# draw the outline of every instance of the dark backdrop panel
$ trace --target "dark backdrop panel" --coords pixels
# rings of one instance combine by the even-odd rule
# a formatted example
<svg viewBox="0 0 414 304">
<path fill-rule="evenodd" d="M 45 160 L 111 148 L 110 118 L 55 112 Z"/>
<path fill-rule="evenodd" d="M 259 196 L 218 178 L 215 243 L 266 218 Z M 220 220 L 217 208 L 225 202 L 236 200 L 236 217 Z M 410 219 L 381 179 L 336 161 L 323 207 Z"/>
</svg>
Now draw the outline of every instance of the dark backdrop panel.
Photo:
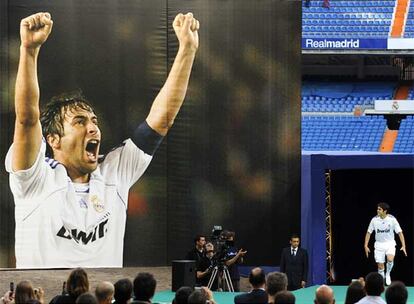
<svg viewBox="0 0 414 304">
<path fill-rule="evenodd" d="M 199 232 L 209 233 L 212 225 L 218 224 L 236 231 L 238 244 L 249 250 L 248 264 L 278 264 L 280 250 L 287 242 L 289 233 L 299 230 L 300 109 L 300 1 L 199 0 L 163 1 L 132 0 L 124 1 L 16 1 L 1 1 L 1 134 L 0 157 L 2 161 L 12 140 L 14 116 L 13 101 L 15 75 L 17 70 L 20 19 L 38 11 L 49 11 L 54 21 L 54 30 L 40 53 L 39 76 L 42 104 L 53 95 L 80 88 L 96 107 L 103 135 L 103 150 L 107 151 L 126 137 L 134 127 L 146 117 L 152 102 L 165 80 L 178 46 L 171 24 L 177 12 L 192 11 L 201 22 L 200 47 L 193 69 L 186 101 L 169 135 L 161 146 L 146 174 L 131 190 L 125 239 L 124 265 L 167 265 L 173 259 L 182 257 L 192 244 L 193 235 Z M 8 177 L 3 168 L 1 172 L 0 267 L 13 267 L 14 241 L 13 203 L 8 187 Z"/>
<path fill-rule="evenodd" d="M 192 245 L 191 236 L 198 232 L 210 234 L 213 225 L 236 231 L 236 246 L 248 249 L 246 263 L 253 265 L 278 265 L 281 248 L 288 243 L 288 235 L 299 230 L 300 172 L 300 36 L 300 2 L 286 1 L 253 1 L 249 0 L 229 1 L 215 0 L 216 1 L 167 1 L 170 20 L 180 10 L 193 11 L 201 21 L 200 38 L 200 47 L 191 81 L 191 85 L 185 106 L 178 118 L 168 140 L 168 234 L 170 259 L 182 257 Z M 168 51 L 169 63 L 176 51 L 170 42 Z M 174 41 L 173 34 L 169 30 L 169 41 Z"/>
<path fill-rule="evenodd" d="M 365 235 L 370 221 L 376 214 L 376 205 L 381 201 L 387 202 L 391 207 L 390 213 L 396 217 L 402 227 L 407 246 L 408 258 L 399 251 L 400 247 L 399 237 L 395 235 L 397 243 L 397 250 L 394 267 L 391 276 L 393 280 L 400 280 L 409 285 L 413 285 L 413 260 L 412 255 L 414 251 L 413 236 L 413 221 L 414 199 L 413 195 L 414 169 L 367 169 L 363 170 L 332 170 L 331 188 L 334 253 L 334 259 L 337 284 L 342 285 L 349 284 L 351 279 L 363 276 L 372 271 L 376 271 L 377 267 L 373 256 L 375 235 L 371 235 L 370 248 L 372 252 L 367 260 L 363 248 Z"/>
</svg>

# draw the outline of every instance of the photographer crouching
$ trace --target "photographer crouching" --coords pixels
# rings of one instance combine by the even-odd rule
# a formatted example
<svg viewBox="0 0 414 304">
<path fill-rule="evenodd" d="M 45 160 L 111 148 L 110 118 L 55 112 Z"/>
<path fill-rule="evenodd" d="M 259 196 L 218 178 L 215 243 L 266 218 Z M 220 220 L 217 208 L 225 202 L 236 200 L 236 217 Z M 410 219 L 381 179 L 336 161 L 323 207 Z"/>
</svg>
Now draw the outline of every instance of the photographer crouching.
<svg viewBox="0 0 414 304">
<path fill-rule="evenodd" d="M 213 272 L 213 270 L 216 265 L 214 246 L 211 242 L 205 244 L 205 254 L 200 260 L 197 264 L 196 279 L 196 284 L 199 286 L 208 286 L 211 277 Z M 216 291 L 218 288 L 218 276 L 216 276 L 209 290 Z"/>
<path fill-rule="evenodd" d="M 242 250 L 242 248 L 238 250 L 235 246 L 235 232 L 225 230 L 221 234 L 221 239 L 225 241 L 225 250 L 224 264 L 227 266 L 233 286 L 234 292 L 240 292 L 240 275 L 238 267 L 238 263 L 239 264 L 243 263 L 243 258 L 247 252 Z"/>
</svg>

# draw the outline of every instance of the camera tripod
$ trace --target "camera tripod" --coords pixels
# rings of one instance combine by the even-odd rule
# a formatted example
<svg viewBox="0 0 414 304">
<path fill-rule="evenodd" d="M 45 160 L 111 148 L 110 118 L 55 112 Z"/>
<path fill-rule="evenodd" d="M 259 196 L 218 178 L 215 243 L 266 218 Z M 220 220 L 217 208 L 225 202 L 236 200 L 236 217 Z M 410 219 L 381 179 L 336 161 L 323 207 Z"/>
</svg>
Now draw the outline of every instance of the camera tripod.
<svg viewBox="0 0 414 304">
<path fill-rule="evenodd" d="M 227 286 L 228 291 L 233 292 L 234 292 L 233 284 L 232 283 L 228 269 L 226 265 L 221 265 L 220 269 L 221 268 L 223 272 L 224 283 L 223 287 Z M 208 288 L 211 289 L 214 281 L 218 274 L 219 270 L 219 266 L 215 266 L 213 269 L 211 276 L 208 283 Z"/>
</svg>

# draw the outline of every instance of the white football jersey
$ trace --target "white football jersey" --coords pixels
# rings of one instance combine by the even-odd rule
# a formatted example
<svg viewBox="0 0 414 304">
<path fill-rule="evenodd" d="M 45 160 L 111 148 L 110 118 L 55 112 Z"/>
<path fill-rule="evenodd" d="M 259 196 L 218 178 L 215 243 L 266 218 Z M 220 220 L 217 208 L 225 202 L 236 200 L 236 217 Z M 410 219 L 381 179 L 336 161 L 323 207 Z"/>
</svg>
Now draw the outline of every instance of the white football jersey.
<svg viewBox="0 0 414 304">
<path fill-rule="evenodd" d="M 13 144 L 10 148 L 6 157 L 6 168 L 10 175 L 10 185 L 15 201 L 15 219 L 16 223 L 15 240 L 16 268 L 61 268 L 84 267 L 123 267 L 123 244 L 126 220 L 129 188 L 140 178 L 150 163 L 152 156 L 146 154 L 135 145 L 129 138 L 120 146 L 112 150 L 91 174 L 89 184 L 76 184 L 71 181 L 64 166 L 53 159 L 45 158 L 46 145 L 43 139 L 37 159 L 30 169 L 13 172 L 11 164 Z"/>
<path fill-rule="evenodd" d="M 375 216 L 371 221 L 368 228 L 368 232 L 371 233 L 375 232 L 375 241 L 381 242 L 394 241 L 394 233 L 398 233 L 403 232 L 398 222 L 394 216 L 388 214 L 383 220 L 380 216 Z"/>
</svg>

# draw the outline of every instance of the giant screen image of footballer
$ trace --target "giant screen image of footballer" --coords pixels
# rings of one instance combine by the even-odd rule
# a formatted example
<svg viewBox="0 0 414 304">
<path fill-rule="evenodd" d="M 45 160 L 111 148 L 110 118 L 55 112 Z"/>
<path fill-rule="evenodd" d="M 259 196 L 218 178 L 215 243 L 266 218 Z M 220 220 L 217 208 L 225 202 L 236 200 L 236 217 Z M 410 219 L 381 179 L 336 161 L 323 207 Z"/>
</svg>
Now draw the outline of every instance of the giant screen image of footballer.
<svg viewBox="0 0 414 304">
<path fill-rule="evenodd" d="M 10 175 L 10 184 L 15 202 L 15 219 L 16 223 L 15 240 L 16 268 L 92 267 L 123 267 L 123 244 L 129 188 L 139 179 L 148 166 L 156 149 L 171 126 L 184 100 L 198 44 L 199 21 L 190 13 L 177 15 L 172 24 L 179 43 L 179 48 L 167 79 L 154 101 L 146 120 L 138 126 L 133 135 L 98 161 L 101 136 L 97 117 L 88 101 L 80 94 L 63 94 L 53 98 L 41 114 L 39 106 L 40 91 L 37 76 L 37 63 L 40 49 L 51 33 L 53 25 L 52 16 L 46 12 L 41 12 L 22 19 L 20 25 L 20 58 L 16 81 L 15 100 L 16 121 L 13 142 L 6 156 L 6 168 Z"/>
</svg>

